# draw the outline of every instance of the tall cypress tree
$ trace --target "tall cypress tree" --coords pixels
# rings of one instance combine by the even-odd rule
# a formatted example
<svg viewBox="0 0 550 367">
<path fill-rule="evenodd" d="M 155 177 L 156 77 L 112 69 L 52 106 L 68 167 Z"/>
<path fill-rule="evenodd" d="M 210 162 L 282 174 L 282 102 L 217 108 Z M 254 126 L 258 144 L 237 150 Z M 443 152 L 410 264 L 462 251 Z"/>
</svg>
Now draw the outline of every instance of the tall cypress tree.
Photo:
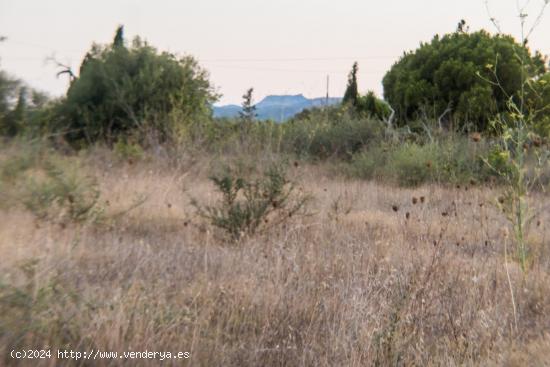
<svg viewBox="0 0 550 367">
<path fill-rule="evenodd" d="M 344 104 L 349 103 L 356 108 L 358 100 L 358 85 L 357 81 L 358 63 L 354 62 L 352 69 L 348 76 L 348 82 L 346 90 L 343 99 Z"/>
<path fill-rule="evenodd" d="M 125 26 L 121 25 L 117 28 L 116 33 L 113 42 L 113 48 L 117 48 L 125 46 L 124 45 L 124 27 Z"/>
</svg>

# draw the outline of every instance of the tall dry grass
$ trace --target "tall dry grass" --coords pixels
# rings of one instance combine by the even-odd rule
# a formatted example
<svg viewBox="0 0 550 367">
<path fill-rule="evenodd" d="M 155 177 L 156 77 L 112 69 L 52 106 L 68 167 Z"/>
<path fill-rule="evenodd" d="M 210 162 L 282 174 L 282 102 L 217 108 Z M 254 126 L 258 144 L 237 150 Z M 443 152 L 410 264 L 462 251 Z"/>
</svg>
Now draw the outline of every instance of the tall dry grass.
<svg viewBox="0 0 550 367">
<path fill-rule="evenodd" d="M 86 168 L 98 178 L 107 215 L 123 213 L 107 223 L 65 226 L 38 220 L 17 206 L 0 211 L 0 333 L 0 364 L 39 366 L 68 365 L 123 365 L 158 366 L 159 360 L 97 360 L 93 361 L 13 360 L 8 356 L 12 347 L 118 351 L 189 351 L 190 360 L 164 361 L 164 365 L 222 366 L 380 366 L 397 365 L 446 366 L 469 365 L 541 366 L 550 364 L 550 265 L 548 242 L 548 216 L 544 213 L 528 239 L 534 249 L 529 272 L 524 276 L 516 262 L 504 260 L 505 220 L 492 203 L 498 192 L 482 187 L 443 188 L 429 185 L 413 190 L 390 187 L 371 182 L 352 181 L 330 174 L 321 166 L 292 167 L 291 176 L 316 198 L 310 208 L 312 216 L 300 217 L 235 244 L 228 244 L 220 233 L 196 217 L 189 198 L 212 204 L 217 198 L 207 178 L 209 157 L 174 166 L 151 162 L 107 164 L 111 157 L 97 153 L 86 159 Z M 125 212 L 137 197 L 148 198 L 141 206 Z M 542 195 L 535 203 L 542 208 L 549 203 Z"/>
</svg>

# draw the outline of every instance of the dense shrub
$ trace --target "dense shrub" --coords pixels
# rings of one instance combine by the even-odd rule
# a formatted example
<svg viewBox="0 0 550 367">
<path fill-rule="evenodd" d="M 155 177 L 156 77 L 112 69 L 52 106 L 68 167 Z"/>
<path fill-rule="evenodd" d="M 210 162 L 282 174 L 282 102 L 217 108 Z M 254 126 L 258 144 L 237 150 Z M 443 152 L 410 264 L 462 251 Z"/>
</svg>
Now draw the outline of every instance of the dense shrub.
<svg viewBox="0 0 550 367">
<path fill-rule="evenodd" d="M 402 186 L 416 186 L 427 182 L 448 183 L 465 183 L 473 181 L 482 181 L 495 174 L 483 163 L 489 151 L 484 143 L 471 142 L 466 137 L 456 136 L 441 137 L 430 142 L 414 141 L 401 141 L 392 144 L 388 143 L 375 144 L 354 156 L 351 162 L 345 169 L 350 176 L 368 179 L 379 179 L 396 183 Z"/>
<path fill-rule="evenodd" d="M 90 142 L 101 140 L 111 142 L 133 131 L 154 132 L 160 139 L 164 139 L 183 125 L 208 117 L 211 113 L 210 108 L 216 97 L 207 78 L 207 73 L 199 67 L 195 59 L 189 56 L 179 58 L 167 52 L 159 53 L 145 42 L 136 37 L 128 48 L 122 39 L 122 28 L 118 29 L 114 44 L 105 46 L 96 45 L 88 52 L 81 65 L 79 75 L 71 84 L 64 102 L 59 111 L 60 118 L 57 128 L 68 131 L 67 137 L 74 141 L 84 140 Z"/>
<path fill-rule="evenodd" d="M 522 66 L 520 58 L 524 59 L 527 65 L 525 69 L 530 79 L 540 77 L 545 71 L 544 59 L 539 53 L 532 57 L 528 48 L 518 44 L 512 36 L 493 35 L 483 31 L 472 33 L 458 32 L 442 36 L 436 35 L 430 43 L 422 43 L 417 50 L 405 54 L 390 70 L 383 79 L 384 93 L 385 98 L 394 108 L 398 117 L 402 122 L 425 115 L 436 119 L 449 107 L 451 120 L 459 127 L 472 122 L 477 130 L 485 130 L 489 121 L 497 112 L 505 111 L 508 96 L 516 96 L 521 87 Z M 499 85 L 487 81 L 497 81 Z"/>
<path fill-rule="evenodd" d="M 318 110 L 314 111 L 304 119 L 295 119 L 289 122 L 284 128 L 282 142 L 284 150 L 301 156 L 320 158 L 336 157 L 346 159 L 350 159 L 352 155 L 360 151 L 371 142 L 380 140 L 384 133 L 384 125 L 381 121 L 368 118 L 359 118 L 346 109 L 334 108 L 328 111 Z"/>
</svg>

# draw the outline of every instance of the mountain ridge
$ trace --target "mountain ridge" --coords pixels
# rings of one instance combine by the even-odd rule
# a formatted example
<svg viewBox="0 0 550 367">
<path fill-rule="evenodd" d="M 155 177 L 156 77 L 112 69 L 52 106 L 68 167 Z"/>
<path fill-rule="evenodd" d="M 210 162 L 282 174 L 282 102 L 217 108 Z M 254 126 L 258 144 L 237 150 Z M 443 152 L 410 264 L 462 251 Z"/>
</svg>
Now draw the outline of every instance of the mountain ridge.
<svg viewBox="0 0 550 367">
<path fill-rule="evenodd" d="M 327 102 L 326 97 L 312 98 L 310 99 L 300 94 L 294 95 L 268 95 L 255 105 L 258 120 L 272 120 L 278 122 L 283 122 L 291 118 L 302 111 L 309 108 L 326 106 Z M 232 118 L 237 117 L 242 110 L 241 106 L 233 104 L 219 106 L 213 106 L 214 118 Z M 328 105 L 333 105 L 341 102 L 341 98 L 337 97 L 328 98 Z"/>
</svg>

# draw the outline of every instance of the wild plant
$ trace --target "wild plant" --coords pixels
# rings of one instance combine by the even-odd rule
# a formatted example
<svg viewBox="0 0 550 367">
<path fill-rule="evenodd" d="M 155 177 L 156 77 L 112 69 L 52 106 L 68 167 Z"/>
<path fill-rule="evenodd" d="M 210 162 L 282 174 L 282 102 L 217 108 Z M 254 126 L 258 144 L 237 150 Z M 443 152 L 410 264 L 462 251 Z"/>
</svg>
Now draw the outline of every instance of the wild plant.
<svg viewBox="0 0 550 367">
<path fill-rule="evenodd" d="M 491 125 L 498 135 L 498 143 L 493 152 L 493 159 L 485 159 L 486 164 L 504 181 L 504 195 L 499 197 L 497 204 L 509 221 L 515 241 L 517 258 L 523 271 L 527 270 L 529 251 L 527 240 L 527 234 L 529 227 L 535 216 L 529 205 L 529 199 L 533 191 L 537 187 L 544 190 L 541 180 L 541 175 L 548 161 L 549 151 L 535 131 L 536 118 L 541 111 L 532 107 L 528 100 L 527 92 L 536 93 L 535 85 L 538 81 L 528 76 L 530 69 L 534 67 L 527 52 L 523 49 L 515 48 L 515 56 L 521 65 L 521 82 L 519 92 L 514 95 L 504 89 L 497 75 L 498 66 L 498 57 L 493 65 L 486 65 L 492 72 L 493 80 L 485 80 L 501 90 L 508 98 L 506 106 L 506 112 L 499 115 L 492 121 Z M 521 31 L 521 43 L 522 47 L 526 46 L 530 37 L 541 22 L 546 7 L 550 4 L 550 0 L 544 0 L 534 21 L 528 29 L 527 22 L 526 5 L 522 7 L 518 5 Z M 499 34 L 503 34 L 498 20 L 491 16 L 488 1 L 485 1 L 488 13 Z"/>
<path fill-rule="evenodd" d="M 263 227 L 279 224 L 288 220 L 301 211 L 309 200 L 309 196 L 296 191 L 295 184 L 288 179 L 284 168 L 280 165 L 272 165 L 257 178 L 247 178 L 226 167 L 222 174 L 215 175 L 210 178 L 217 190 L 221 195 L 219 202 L 214 205 L 200 206 L 195 199 L 191 202 L 197 210 L 198 215 L 206 219 L 214 226 L 222 229 L 234 240 L 238 240 L 244 236 L 253 234 Z"/>
</svg>

